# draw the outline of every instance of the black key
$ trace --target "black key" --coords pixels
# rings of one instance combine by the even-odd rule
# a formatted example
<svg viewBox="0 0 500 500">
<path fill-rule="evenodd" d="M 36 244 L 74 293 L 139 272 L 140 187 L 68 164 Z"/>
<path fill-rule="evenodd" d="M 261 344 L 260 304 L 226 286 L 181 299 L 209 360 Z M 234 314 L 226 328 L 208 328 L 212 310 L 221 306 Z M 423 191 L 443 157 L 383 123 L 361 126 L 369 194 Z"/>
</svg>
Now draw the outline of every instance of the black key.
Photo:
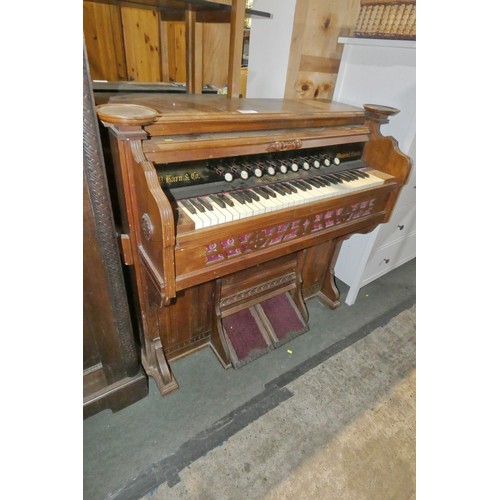
<svg viewBox="0 0 500 500">
<path fill-rule="evenodd" d="M 359 170 L 357 170 L 357 173 L 362 176 L 361 177 L 365 178 L 369 178 L 368 172 L 367 174 L 366 172 Z"/>
<path fill-rule="evenodd" d="M 190 201 L 186 199 L 187 200 L 181 200 L 182 202 L 182 206 L 188 209 L 192 214 L 196 214 L 197 213 L 195 208 L 193 206 Z"/>
<path fill-rule="evenodd" d="M 326 177 L 328 177 L 330 181 L 334 184 L 338 184 L 341 183 L 333 174 L 327 174 Z"/>
<path fill-rule="evenodd" d="M 302 191 L 304 192 L 307 191 L 307 188 L 299 182 L 297 181 L 290 181 L 288 182 Z"/>
<path fill-rule="evenodd" d="M 193 198 L 190 200 L 194 207 L 199 211 L 203 213 L 205 212 L 205 208 L 200 202 Z"/>
<path fill-rule="evenodd" d="M 285 194 L 291 194 L 292 192 L 289 186 L 285 183 L 280 183 L 279 186 L 283 191 L 284 189 Z"/>
<path fill-rule="evenodd" d="M 321 176 L 322 177 L 315 177 L 315 180 L 321 184 L 323 188 L 329 185 L 329 182 L 326 180 Z"/>
<path fill-rule="evenodd" d="M 352 180 L 357 180 L 358 178 L 358 177 L 354 172 L 346 170 L 342 172 L 343 174 Z"/>
<path fill-rule="evenodd" d="M 265 190 L 272 198 L 276 198 L 276 193 L 271 189 L 270 189 L 266 186 L 262 186 L 261 189 Z"/>
<path fill-rule="evenodd" d="M 251 197 L 249 195 L 245 190 L 239 190 L 238 193 L 242 198 L 244 198 L 247 203 L 252 203 L 253 201 Z"/>
<path fill-rule="evenodd" d="M 210 196 L 209 194 L 210 199 L 212 200 L 218 205 L 222 208 L 225 208 L 226 205 L 224 201 L 219 197 L 215 195 L 211 194 Z"/>
<path fill-rule="evenodd" d="M 321 177 L 315 177 L 314 180 L 319 183 L 321 187 L 324 187 L 328 185 Z"/>
<path fill-rule="evenodd" d="M 308 183 L 305 179 L 301 179 L 299 180 L 295 181 L 299 183 L 307 190 L 311 190 L 313 186 Z"/>
<path fill-rule="evenodd" d="M 275 191 L 277 193 L 281 195 L 286 195 L 286 191 L 278 185 L 269 185 L 269 189 L 271 189 Z"/>
<path fill-rule="evenodd" d="M 292 193 L 297 193 L 297 188 L 293 186 L 291 182 L 285 182 L 284 184 L 290 189 Z"/>
<path fill-rule="evenodd" d="M 335 172 L 338 176 L 342 177 L 344 180 L 348 180 L 352 181 L 356 179 L 356 177 L 348 172 L 347 170 L 342 170 L 342 172 Z"/>
<path fill-rule="evenodd" d="M 235 206 L 234 205 L 234 203 L 229 197 L 222 193 L 219 193 L 217 196 L 225 203 L 231 207 Z"/>
<path fill-rule="evenodd" d="M 251 199 L 258 202 L 260 199 L 258 195 L 250 189 L 246 189 L 245 192 Z"/>
<path fill-rule="evenodd" d="M 269 195 L 265 190 L 260 187 L 256 187 L 252 189 L 256 192 L 265 199 L 269 199 Z"/>
<path fill-rule="evenodd" d="M 343 183 L 344 182 L 344 178 L 343 178 L 336 173 L 331 175 L 340 183 Z"/>
<path fill-rule="evenodd" d="M 315 179 L 311 178 L 306 179 L 308 180 L 304 179 L 304 181 L 317 188 L 322 187 L 320 183 Z"/>
<path fill-rule="evenodd" d="M 239 203 L 244 204 L 246 203 L 246 199 L 241 196 L 240 192 L 233 191 L 230 193 L 232 197 L 236 199 Z"/>
<path fill-rule="evenodd" d="M 204 206 L 204 207 L 210 211 L 211 211 L 215 210 L 213 208 L 207 200 L 203 198 L 200 197 L 196 199 Z"/>
</svg>

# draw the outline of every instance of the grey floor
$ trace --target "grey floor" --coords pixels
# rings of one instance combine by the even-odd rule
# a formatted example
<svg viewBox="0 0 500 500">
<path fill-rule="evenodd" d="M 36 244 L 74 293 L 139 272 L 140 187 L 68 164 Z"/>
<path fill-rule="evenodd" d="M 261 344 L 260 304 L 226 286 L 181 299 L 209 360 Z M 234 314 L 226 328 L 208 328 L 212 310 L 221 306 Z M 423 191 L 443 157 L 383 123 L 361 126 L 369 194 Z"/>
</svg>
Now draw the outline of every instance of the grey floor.
<svg viewBox="0 0 500 500">
<path fill-rule="evenodd" d="M 344 305 L 332 312 L 315 298 L 307 303 L 310 315 L 310 331 L 238 370 L 224 370 L 210 349 L 205 349 L 173 364 L 172 368 L 180 387 L 177 391 L 161 398 L 152 380 L 148 397 L 118 412 L 104 411 L 85 420 L 83 426 L 84 499 L 89 500 L 139 498 L 161 482 L 175 483 L 178 472 L 271 408 L 280 404 L 279 392 L 272 389 L 297 377 L 354 342 L 414 303 L 416 299 L 416 260 L 414 259 L 362 288 L 354 306 Z M 343 303 L 348 288 L 341 282 L 337 282 Z"/>
</svg>

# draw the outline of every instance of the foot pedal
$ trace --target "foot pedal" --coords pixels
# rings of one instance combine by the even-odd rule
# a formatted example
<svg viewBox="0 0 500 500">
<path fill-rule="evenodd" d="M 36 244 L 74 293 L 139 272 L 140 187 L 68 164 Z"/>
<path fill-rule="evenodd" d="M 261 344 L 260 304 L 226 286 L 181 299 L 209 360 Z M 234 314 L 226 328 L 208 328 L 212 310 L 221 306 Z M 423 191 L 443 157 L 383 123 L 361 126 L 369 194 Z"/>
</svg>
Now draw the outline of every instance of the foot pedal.
<svg viewBox="0 0 500 500">
<path fill-rule="evenodd" d="M 301 315 L 289 293 L 288 292 L 260 302 L 256 307 L 260 317 L 275 347 L 278 347 L 309 330 L 308 326 Z"/>
<path fill-rule="evenodd" d="M 227 341 L 231 362 L 235 368 L 239 368 L 265 354 L 273 349 L 273 345 L 259 316 L 255 310 L 255 307 L 251 307 L 222 318 L 222 323 L 223 331 Z"/>
</svg>

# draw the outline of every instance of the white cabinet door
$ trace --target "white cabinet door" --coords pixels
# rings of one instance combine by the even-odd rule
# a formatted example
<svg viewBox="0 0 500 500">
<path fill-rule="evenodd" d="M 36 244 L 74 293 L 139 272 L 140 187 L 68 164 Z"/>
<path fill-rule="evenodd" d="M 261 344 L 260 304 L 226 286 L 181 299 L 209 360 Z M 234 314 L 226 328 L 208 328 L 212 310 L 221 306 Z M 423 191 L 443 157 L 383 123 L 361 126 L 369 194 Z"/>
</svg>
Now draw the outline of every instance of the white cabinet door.
<svg viewBox="0 0 500 500">
<path fill-rule="evenodd" d="M 338 43 L 344 43 L 344 49 L 337 79 L 333 100 L 361 107 L 367 103 L 386 105 L 399 109 L 400 113 L 392 117 L 389 123 L 381 126 L 381 131 L 384 135 L 393 136 L 398 142 L 400 150 L 412 158 L 413 168 L 407 185 L 402 189 L 390 221 L 368 234 L 352 236 L 343 243 L 335 267 L 335 275 L 350 287 L 346 299 L 346 304 L 353 305 L 361 287 L 397 266 L 416 256 L 416 157 L 416 42 L 407 41 L 347 38 L 340 38 Z"/>
</svg>

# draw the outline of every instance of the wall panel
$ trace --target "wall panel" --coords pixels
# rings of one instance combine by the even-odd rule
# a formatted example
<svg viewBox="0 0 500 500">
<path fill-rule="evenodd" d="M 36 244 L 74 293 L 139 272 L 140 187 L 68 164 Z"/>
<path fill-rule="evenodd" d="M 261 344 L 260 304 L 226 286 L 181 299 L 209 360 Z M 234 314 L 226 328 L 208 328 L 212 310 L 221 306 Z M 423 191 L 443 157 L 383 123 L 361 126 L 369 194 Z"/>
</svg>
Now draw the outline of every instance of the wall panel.
<svg viewBox="0 0 500 500">
<path fill-rule="evenodd" d="M 160 46 L 159 23 L 159 18 L 158 14 L 155 10 L 129 7 L 122 7 L 121 10 L 124 42 L 127 65 L 127 78 L 129 81 L 146 82 L 161 82 Z"/>
<path fill-rule="evenodd" d="M 119 6 L 92 2 L 83 2 L 83 27 L 88 56 L 90 73 L 93 80 L 127 81 L 127 68 L 122 34 L 120 10 Z"/>
<path fill-rule="evenodd" d="M 343 47 L 337 43 L 338 37 L 346 34 L 355 27 L 358 15 L 360 0 L 297 0 L 290 52 L 285 90 L 285 98 L 305 98 L 332 99 Z"/>
</svg>

